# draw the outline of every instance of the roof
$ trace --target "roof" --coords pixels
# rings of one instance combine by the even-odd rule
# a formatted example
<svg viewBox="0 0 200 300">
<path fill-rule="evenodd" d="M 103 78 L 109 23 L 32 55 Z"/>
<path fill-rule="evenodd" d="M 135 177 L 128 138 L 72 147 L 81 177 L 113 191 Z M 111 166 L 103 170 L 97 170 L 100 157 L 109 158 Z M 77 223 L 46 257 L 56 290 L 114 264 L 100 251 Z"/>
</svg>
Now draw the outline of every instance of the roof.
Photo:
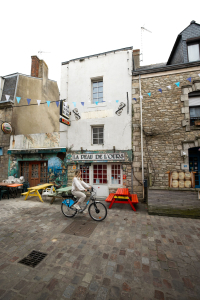
<svg viewBox="0 0 200 300">
<path fill-rule="evenodd" d="M 70 61 L 62 62 L 62 65 L 68 64 L 70 62 L 77 60 L 83 60 L 87 58 L 98 56 L 102 55 L 106 55 L 106 54 L 114 52 L 115 54 L 115 52 L 124 51 L 131 50 L 134 48 L 131 46 L 129 47 L 123 48 L 109 51 L 101 53 L 91 55 L 77 58 L 69 60 Z"/>
<path fill-rule="evenodd" d="M 172 65 L 162 64 L 158 64 L 147 66 L 146 66 L 139 68 L 132 72 L 132 75 L 135 76 L 139 75 L 152 73 L 163 72 L 167 71 L 180 69 L 193 67 L 200 66 L 200 61 L 194 61 L 196 62 L 192 62 L 177 64 Z"/>
<path fill-rule="evenodd" d="M 182 31 L 181 31 L 177 37 L 171 52 L 169 58 L 167 62 L 167 66 L 169 64 L 172 57 L 176 49 L 180 39 L 182 38 L 182 33 L 190 26 L 192 25 L 190 24 L 195 24 L 199 26 L 200 26 L 200 24 L 196 23 L 193 19 L 193 21 L 191 21 L 189 25 Z"/>
</svg>

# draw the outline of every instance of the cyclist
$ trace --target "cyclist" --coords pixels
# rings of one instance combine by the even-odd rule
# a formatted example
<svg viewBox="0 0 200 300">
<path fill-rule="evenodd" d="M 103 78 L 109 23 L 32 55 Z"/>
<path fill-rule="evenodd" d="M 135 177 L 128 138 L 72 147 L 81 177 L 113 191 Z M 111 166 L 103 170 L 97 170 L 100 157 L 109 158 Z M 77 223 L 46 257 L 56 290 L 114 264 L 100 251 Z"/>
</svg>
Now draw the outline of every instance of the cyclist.
<svg viewBox="0 0 200 300">
<path fill-rule="evenodd" d="M 80 208 L 79 204 L 85 201 L 86 196 L 83 192 L 83 191 L 87 191 L 87 189 L 92 188 L 84 182 L 81 177 L 81 170 L 79 169 L 75 171 L 75 175 L 72 182 L 72 194 L 78 198 L 78 202 L 72 206 L 78 210 L 81 210 L 81 206 Z"/>
</svg>

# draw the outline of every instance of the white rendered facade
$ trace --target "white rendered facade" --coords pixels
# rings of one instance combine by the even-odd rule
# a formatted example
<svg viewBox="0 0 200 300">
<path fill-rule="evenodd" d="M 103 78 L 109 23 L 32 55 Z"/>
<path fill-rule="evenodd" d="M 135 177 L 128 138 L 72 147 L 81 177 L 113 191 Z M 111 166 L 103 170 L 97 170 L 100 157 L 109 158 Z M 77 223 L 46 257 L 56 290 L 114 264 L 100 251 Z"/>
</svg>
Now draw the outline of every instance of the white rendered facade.
<svg viewBox="0 0 200 300">
<path fill-rule="evenodd" d="M 132 145 L 132 141 L 131 137 L 132 133 L 131 125 L 132 109 L 131 89 L 132 79 L 132 47 L 104 53 L 83 58 L 77 59 L 62 63 L 61 74 L 61 82 L 60 99 L 66 99 L 69 105 L 71 114 L 70 117 L 71 126 L 67 126 L 61 123 L 60 126 L 60 147 L 66 147 L 70 148 L 73 144 L 72 153 L 80 153 L 84 154 L 91 153 L 118 153 L 125 151 L 131 151 Z M 122 161 L 115 158 L 110 162 L 106 161 L 106 155 L 99 160 L 91 161 L 90 173 L 93 171 L 93 164 L 107 164 L 107 174 L 111 173 L 111 164 L 120 164 L 128 162 L 126 158 Z M 103 192 L 101 196 L 107 195 L 110 187 L 123 187 L 123 177 L 118 185 L 112 180 L 111 175 L 108 175 L 107 184 L 102 185 L 98 190 Z M 103 102 L 95 103 L 94 94 L 95 86 L 92 82 L 102 82 L 104 83 L 100 85 L 98 92 L 103 92 Z M 101 139 L 95 141 L 92 129 L 97 127 L 103 128 L 103 144 Z M 114 113 L 118 110 L 121 102 L 124 106 L 120 115 Z M 90 184 L 94 186 L 94 181 L 91 173 Z M 81 117 L 79 119 L 75 117 L 74 109 L 77 109 L 76 113 Z M 80 163 L 84 164 L 88 160 L 83 158 Z M 78 164 L 74 156 L 73 162 Z M 120 176 L 124 175 L 121 172 Z"/>
</svg>

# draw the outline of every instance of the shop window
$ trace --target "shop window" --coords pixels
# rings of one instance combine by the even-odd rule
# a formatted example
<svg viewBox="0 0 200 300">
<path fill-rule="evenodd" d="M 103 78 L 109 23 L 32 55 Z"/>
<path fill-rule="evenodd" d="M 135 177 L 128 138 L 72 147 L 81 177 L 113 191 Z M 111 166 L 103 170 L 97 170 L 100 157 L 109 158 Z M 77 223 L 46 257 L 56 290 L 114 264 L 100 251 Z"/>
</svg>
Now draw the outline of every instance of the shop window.
<svg viewBox="0 0 200 300">
<path fill-rule="evenodd" d="M 191 126 L 195 125 L 199 125 L 200 121 L 200 95 L 195 95 L 197 96 L 191 97 L 189 95 L 189 104 L 190 120 L 190 124 Z"/>
<path fill-rule="evenodd" d="M 90 182 L 89 177 L 89 166 L 80 165 L 80 168 L 82 172 L 82 176 L 81 174 L 83 180 L 85 183 L 89 183 Z"/>
<path fill-rule="evenodd" d="M 104 127 L 102 126 L 98 126 L 100 127 L 92 127 L 92 144 L 104 144 Z"/>
<path fill-rule="evenodd" d="M 21 162 L 20 169 L 20 176 L 24 176 L 25 181 L 28 182 L 29 182 L 29 162 Z"/>
<path fill-rule="evenodd" d="M 94 104 L 98 103 L 102 103 L 103 101 L 103 79 L 101 78 L 102 79 L 92 81 L 92 101 Z"/>
<path fill-rule="evenodd" d="M 93 183 L 96 184 L 107 184 L 107 165 L 103 165 L 97 164 L 99 165 L 93 165 Z"/>
<path fill-rule="evenodd" d="M 3 148 L 0 147 L 0 156 L 4 155 L 3 154 Z"/>
<path fill-rule="evenodd" d="M 111 183 L 114 184 L 121 184 L 121 165 L 112 165 L 111 168 Z"/>
<path fill-rule="evenodd" d="M 197 43 L 189 44 L 188 47 L 188 60 L 189 62 L 196 61 L 200 60 L 200 42 L 195 42 Z"/>
</svg>

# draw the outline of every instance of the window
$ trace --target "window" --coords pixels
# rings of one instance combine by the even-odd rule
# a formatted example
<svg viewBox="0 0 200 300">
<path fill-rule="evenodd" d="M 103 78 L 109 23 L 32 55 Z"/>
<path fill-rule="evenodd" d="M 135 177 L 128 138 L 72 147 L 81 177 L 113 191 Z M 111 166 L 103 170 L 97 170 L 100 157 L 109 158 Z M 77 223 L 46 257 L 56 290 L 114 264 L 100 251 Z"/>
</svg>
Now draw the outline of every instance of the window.
<svg viewBox="0 0 200 300">
<path fill-rule="evenodd" d="M 190 125 L 197 125 L 194 123 L 198 120 L 200 120 L 200 96 L 197 96 L 193 97 L 189 97 L 189 103 L 190 119 Z"/>
<path fill-rule="evenodd" d="M 200 42 L 188 45 L 188 60 L 189 62 L 196 61 L 200 60 L 200 43 L 198 43 Z"/>
<path fill-rule="evenodd" d="M 96 104 L 94 103 L 99 103 L 103 102 L 103 79 L 96 81 L 92 81 L 92 95 L 93 103 Z"/>
<path fill-rule="evenodd" d="M 107 182 L 107 165 L 103 165 L 97 164 L 99 165 L 94 165 L 93 168 L 93 184 L 106 184 Z"/>
<path fill-rule="evenodd" d="M 112 165 L 111 170 L 111 183 L 114 184 L 121 184 L 121 166 L 119 165 Z"/>
<path fill-rule="evenodd" d="M 80 168 L 82 172 L 82 178 L 84 182 L 89 183 L 89 166 L 80 165 Z"/>
<path fill-rule="evenodd" d="M 0 148 L 0 156 L 4 155 L 3 154 L 3 148 Z"/>
<path fill-rule="evenodd" d="M 92 144 L 103 144 L 104 142 L 104 127 L 102 126 L 98 126 L 100 127 L 92 127 Z"/>
</svg>

